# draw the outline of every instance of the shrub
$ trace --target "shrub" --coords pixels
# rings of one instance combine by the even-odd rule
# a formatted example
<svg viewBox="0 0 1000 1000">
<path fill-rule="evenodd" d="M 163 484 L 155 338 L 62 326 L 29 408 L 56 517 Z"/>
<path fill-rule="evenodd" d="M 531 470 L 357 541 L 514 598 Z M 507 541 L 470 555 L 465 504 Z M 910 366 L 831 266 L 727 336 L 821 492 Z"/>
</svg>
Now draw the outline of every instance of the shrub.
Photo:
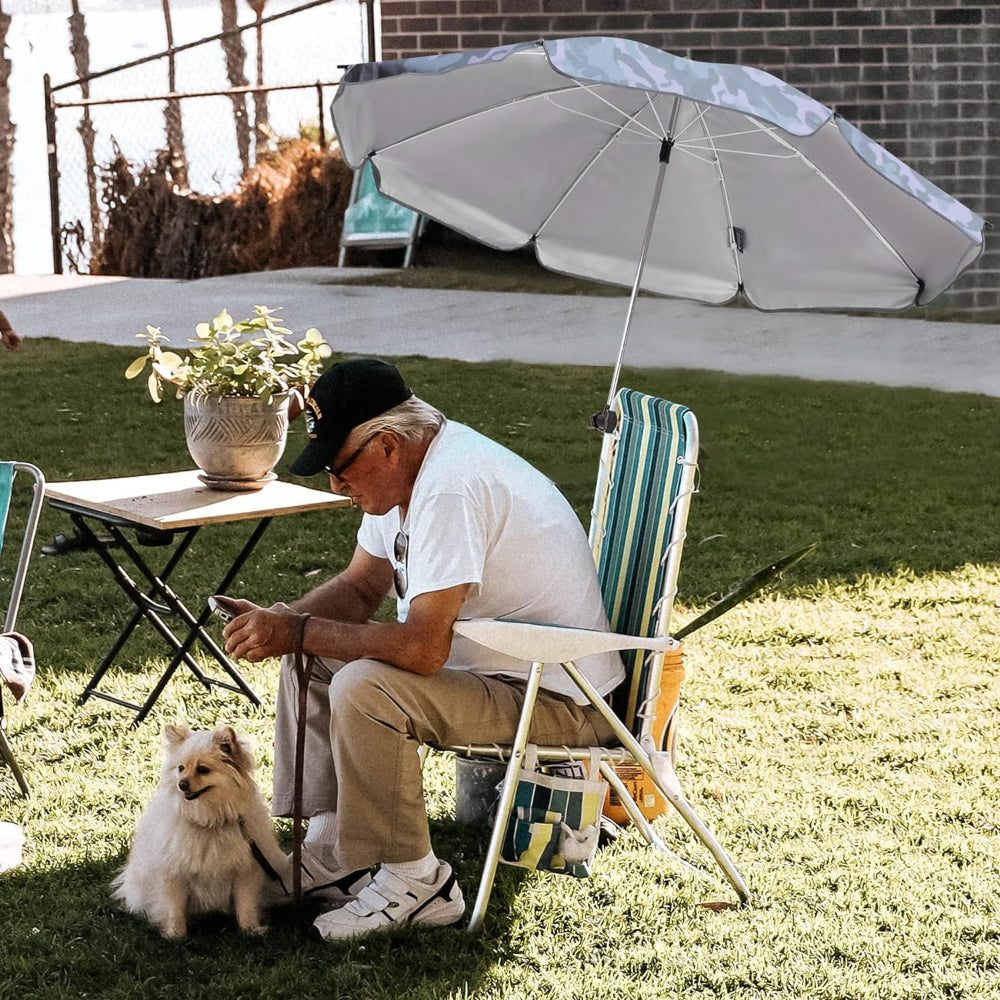
<svg viewBox="0 0 1000 1000">
<path fill-rule="evenodd" d="M 105 230 L 95 238 L 89 269 L 92 274 L 186 279 L 294 267 L 331 265 L 337 258 L 343 215 L 349 197 L 352 174 L 336 149 L 327 151 L 311 140 L 297 139 L 281 143 L 275 152 L 267 154 L 246 174 L 233 193 L 214 197 L 179 188 L 173 180 L 168 153 L 162 151 L 153 163 L 134 168 L 120 153 L 102 171 L 107 217 Z"/>
</svg>

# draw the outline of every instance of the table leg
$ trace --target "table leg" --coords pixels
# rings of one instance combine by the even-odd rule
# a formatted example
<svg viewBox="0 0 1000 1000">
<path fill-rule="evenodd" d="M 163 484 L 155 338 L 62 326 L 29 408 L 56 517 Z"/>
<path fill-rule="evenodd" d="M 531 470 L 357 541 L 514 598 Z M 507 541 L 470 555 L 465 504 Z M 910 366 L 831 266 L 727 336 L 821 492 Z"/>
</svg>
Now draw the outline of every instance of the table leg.
<svg viewBox="0 0 1000 1000">
<path fill-rule="evenodd" d="M 86 537 L 110 570 L 121 588 L 138 608 L 102 662 L 78 700 L 81 705 L 90 697 L 98 697 L 139 711 L 141 706 L 98 691 L 97 686 L 141 620 L 146 617 L 168 644 L 178 650 L 182 645 L 161 616 L 170 613 L 173 609 L 154 600 L 160 590 L 164 581 L 173 571 L 189 547 L 197 530 L 190 529 L 171 555 L 159 578 L 152 575 L 138 554 L 114 525 L 109 525 L 115 542 L 124 549 L 151 582 L 151 589 L 144 594 L 124 568 L 112 558 L 105 545 L 79 513 L 70 514 L 81 536 Z M 184 660 L 197 678 L 208 688 L 208 682 L 193 657 L 186 655 Z"/>
<path fill-rule="evenodd" d="M 233 662 L 205 628 L 211 613 L 206 604 L 198 618 L 189 610 L 167 581 L 190 546 L 199 527 L 183 529 L 184 535 L 159 574 L 154 572 L 116 524 L 105 522 L 116 544 L 124 551 L 150 584 L 145 593 L 109 552 L 108 548 L 85 520 L 86 515 L 77 510 L 68 510 L 81 535 L 87 539 L 110 570 L 117 583 L 136 606 L 136 610 L 78 699 L 78 705 L 93 696 L 131 709 L 138 713 L 132 724 L 133 728 L 143 721 L 182 661 L 205 687 L 218 686 L 244 695 L 258 708 L 262 703 Z M 142 706 L 98 690 L 98 685 L 138 625 L 145 617 L 175 653 Z M 255 548 L 272 518 L 266 517 L 259 521 L 215 591 L 225 593 Z M 189 651 L 196 640 L 200 641 L 235 683 L 208 677 Z M 161 616 L 176 613 L 189 628 L 183 641 L 177 637 Z"/>
<path fill-rule="evenodd" d="M 232 684 L 205 676 L 204 683 L 243 694 L 258 708 L 262 702 L 225 652 L 204 629 L 211 613 L 206 604 L 199 617 L 195 617 L 163 580 L 157 580 L 158 589 L 168 602 L 170 606 L 189 626 L 189 632 L 158 683 L 145 702 L 132 724 L 134 728 L 143 721 L 196 638 L 205 646 L 236 684 Z M 257 525 L 214 593 L 224 594 L 235 578 L 259 541 L 272 518 L 263 518 Z"/>
</svg>

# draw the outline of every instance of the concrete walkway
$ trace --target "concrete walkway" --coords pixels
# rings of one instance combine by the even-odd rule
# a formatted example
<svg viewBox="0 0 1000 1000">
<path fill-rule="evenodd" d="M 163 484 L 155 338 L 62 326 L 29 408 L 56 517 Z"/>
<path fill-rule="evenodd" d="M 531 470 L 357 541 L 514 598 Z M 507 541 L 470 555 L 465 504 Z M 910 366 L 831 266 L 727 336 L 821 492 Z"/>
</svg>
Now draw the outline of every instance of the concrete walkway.
<svg viewBox="0 0 1000 1000">
<path fill-rule="evenodd" d="M 255 303 L 282 308 L 288 325 L 297 332 L 316 325 L 339 353 L 388 356 L 413 354 L 473 361 L 501 359 L 603 366 L 613 367 L 627 306 L 625 297 L 568 296 L 381 288 L 341 285 L 342 276 L 363 273 L 357 269 L 309 268 L 187 281 L 59 276 L 0 275 L 0 304 L 21 336 L 139 346 L 133 336 L 148 324 L 161 327 L 174 346 L 183 347 L 197 324 L 226 307 L 237 319 L 250 314 Z M 750 309 L 729 309 L 676 300 L 642 298 L 637 304 L 625 365 L 708 369 L 740 374 L 781 374 L 811 379 L 853 381 L 1000 396 L 1000 325 L 959 323 L 799 312 L 765 313 Z"/>
</svg>

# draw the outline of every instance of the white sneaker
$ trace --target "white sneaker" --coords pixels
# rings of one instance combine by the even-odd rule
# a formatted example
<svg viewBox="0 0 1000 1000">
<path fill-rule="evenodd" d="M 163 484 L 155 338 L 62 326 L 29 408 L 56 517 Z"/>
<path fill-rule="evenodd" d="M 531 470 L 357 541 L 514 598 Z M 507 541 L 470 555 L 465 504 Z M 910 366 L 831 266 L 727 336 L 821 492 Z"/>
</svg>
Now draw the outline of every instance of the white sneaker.
<svg viewBox="0 0 1000 1000">
<path fill-rule="evenodd" d="M 317 899 L 333 905 L 339 905 L 354 899 L 359 890 L 371 883 L 372 879 L 369 869 L 347 872 L 342 869 L 332 869 L 320 861 L 310 850 L 308 844 L 303 844 L 301 862 L 301 883 L 303 899 Z M 293 902 L 293 859 L 289 854 L 280 866 L 265 868 L 266 877 L 262 893 L 262 902 L 265 907 L 289 905 Z"/>
<path fill-rule="evenodd" d="M 314 932 L 327 941 L 345 939 L 407 923 L 424 923 L 432 925 L 449 925 L 461 919 L 465 911 L 464 899 L 449 864 L 440 861 L 437 873 L 432 884 L 404 877 L 380 868 L 371 883 L 359 891 L 356 898 L 342 907 L 320 915 L 313 923 Z"/>
</svg>

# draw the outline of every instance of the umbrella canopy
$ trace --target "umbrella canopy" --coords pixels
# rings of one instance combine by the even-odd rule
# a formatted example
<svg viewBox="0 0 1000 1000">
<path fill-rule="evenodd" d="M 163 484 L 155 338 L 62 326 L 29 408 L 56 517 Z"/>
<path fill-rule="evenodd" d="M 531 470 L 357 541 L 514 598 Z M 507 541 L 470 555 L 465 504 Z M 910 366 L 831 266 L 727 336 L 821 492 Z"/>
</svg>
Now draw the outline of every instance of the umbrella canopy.
<svg viewBox="0 0 1000 1000">
<path fill-rule="evenodd" d="M 930 301 L 951 284 L 982 250 L 984 221 L 824 106 L 765 72 L 743 66 L 699 63 L 623 38 L 585 37 L 517 44 L 493 49 L 354 66 L 344 75 L 331 109 L 344 158 L 355 169 L 371 158 L 382 193 L 486 244 L 508 250 L 533 242 L 540 263 L 555 271 L 632 286 L 643 256 L 638 288 L 717 304 L 743 293 L 756 308 L 901 308 Z"/>
</svg>

